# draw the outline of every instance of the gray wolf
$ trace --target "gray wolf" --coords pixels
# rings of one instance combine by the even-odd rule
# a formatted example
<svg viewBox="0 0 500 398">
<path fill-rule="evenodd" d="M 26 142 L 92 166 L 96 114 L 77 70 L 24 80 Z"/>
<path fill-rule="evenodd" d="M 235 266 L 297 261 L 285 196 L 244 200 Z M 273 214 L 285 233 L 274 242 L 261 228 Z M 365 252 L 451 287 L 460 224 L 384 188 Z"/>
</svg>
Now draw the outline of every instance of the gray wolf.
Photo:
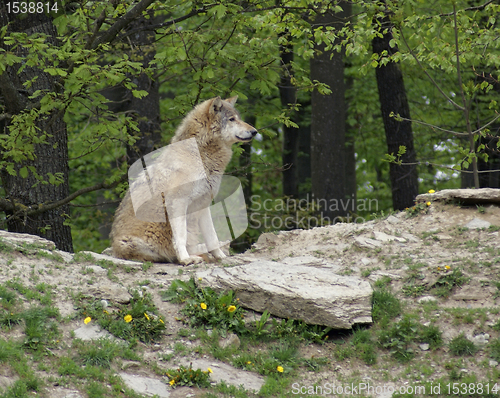
<svg viewBox="0 0 500 398">
<path fill-rule="evenodd" d="M 204 247 L 216 260 L 224 257 L 210 214 L 209 205 L 219 190 L 223 173 L 232 156 L 232 144 L 239 142 L 249 142 L 258 133 L 254 127 L 242 121 L 234 106 L 238 97 L 229 98 L 225 100 L 216 97 L 197 105 L 182 121 L 169 145 L 158 154 L 153 164 L 140 173 L 140 178 L 130 183 L 129 189 L 116 212 L 110 236 L 114 255 L 121 258 L 157 262 L 176 262 L 186 265 L 203 261 L 199 255 L 200 247 L 194 243 L 193 237 L 200 232 L 205 242 Z"/>
</svg>

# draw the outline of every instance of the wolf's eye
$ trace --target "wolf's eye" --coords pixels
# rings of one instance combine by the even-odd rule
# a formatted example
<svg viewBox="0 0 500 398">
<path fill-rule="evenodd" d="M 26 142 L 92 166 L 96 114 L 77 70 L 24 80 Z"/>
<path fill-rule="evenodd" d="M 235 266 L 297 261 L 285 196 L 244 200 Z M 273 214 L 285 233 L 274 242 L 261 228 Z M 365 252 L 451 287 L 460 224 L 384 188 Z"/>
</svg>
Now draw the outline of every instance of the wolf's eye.
<svg viewBox="0 0 500 398">
<path fill-rule="evenodd" d="M 236 120 L 235 117 L 233 117 L 229 118 L 230 123 L 231 122 L 234 122 Z"/>
</svg>

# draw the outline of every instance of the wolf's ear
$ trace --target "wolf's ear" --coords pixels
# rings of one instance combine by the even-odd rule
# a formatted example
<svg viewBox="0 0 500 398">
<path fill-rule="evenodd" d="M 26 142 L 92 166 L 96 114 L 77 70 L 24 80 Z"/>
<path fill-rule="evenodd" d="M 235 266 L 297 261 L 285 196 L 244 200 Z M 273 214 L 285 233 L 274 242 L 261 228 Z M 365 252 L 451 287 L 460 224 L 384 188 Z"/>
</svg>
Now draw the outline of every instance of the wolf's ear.
<svg viewBox="0 0 500 398">
<path fill-rule="evenodd" d="M 225 101 L 229 102 L 232 106 L 234 106 L 238 98 L 237 94 L 236 96 L 234 96 L 225 100 Z"/>
<path fill-rule="evenodd" d="M 221 111 L 222 105 L 222 99 L 218 96 L 212 100 L 212 102 L 210 105 L 209 111 L 210 115 L 215 115 Z"/>
</svg>

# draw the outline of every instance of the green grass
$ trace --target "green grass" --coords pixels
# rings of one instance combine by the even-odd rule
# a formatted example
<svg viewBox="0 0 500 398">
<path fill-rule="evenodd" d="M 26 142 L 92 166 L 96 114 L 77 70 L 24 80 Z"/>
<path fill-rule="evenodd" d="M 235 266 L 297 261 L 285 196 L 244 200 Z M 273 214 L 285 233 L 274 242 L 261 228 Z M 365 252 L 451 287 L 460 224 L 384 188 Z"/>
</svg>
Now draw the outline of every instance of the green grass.
<svg viewBox="0 0 500 398">
<path fill-rule="evenodd" d="M 449 344 L 449 349 L 452 354 L 456 356 L 471 356 L 476 353 L 478 349 L 473 342 L 467 339 L 463 333 L 458 336 L 452 339 Z"/>
</svg>

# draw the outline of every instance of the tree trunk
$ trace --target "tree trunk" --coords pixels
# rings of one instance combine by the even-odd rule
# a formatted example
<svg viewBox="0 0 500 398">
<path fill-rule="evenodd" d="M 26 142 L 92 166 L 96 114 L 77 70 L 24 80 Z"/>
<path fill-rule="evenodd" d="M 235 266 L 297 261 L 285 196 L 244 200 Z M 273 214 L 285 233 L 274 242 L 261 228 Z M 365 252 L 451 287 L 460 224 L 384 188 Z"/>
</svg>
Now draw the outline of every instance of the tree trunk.
<svg viewBox="0 0 500 398">
<path fill-rule="evenodd" d="M 298 197 L 298 178 L 297 165 L 299 129 L 289 126 L 283 125 L 283 143 L 282 162 L 284 169 L 282 176 L 283 194 L 284 196 Z M 292 104 L 296 103 L 296 89 L 291 83 L 293 55 L 293 45 L 280 45 L 280 53 L 282 72 L 279 87 L 282 108 L 287 109 Z M 280 37 L 288 38 L 288 32 L 285 31 Z"/>
<path fill-rule="evenodd" d="M 401 145 L 406 147 L 406 153 L 401 157 L 402 163 L 411 163 L 411 165 L 390 164 L 390 176 L 392 192 L 393 206 L 394 210 L 401 210 L 414 205 L 414 200 L 418 193 L 418 177 L 416 165 L 416 153 L 414 148 L 411 121 L 398 121 L 390 114 L 399 115 L 407 119 L 411 119 L 402 73 L 398 65 L 394 62 L 390 62 L 385 65 L 376 68 L 376 76 L 382 115 L 389 154 L 397 155 Z M 393 37 L 391 32 L 392 24 L 387 16 L 380 21 L 382 37 L 375 36 L 372 43 L 374 53 L 380 54 L 384 51 L 393 54 L 399 51 L 397 47 L 392 47 L 388 44 Z"/>
<path fill-rule="evenodd" d="M 39 136 L 46 133 L 46 143 L 36 144 L 34 148 L 34 159 L 15 164 L 16 177 L 4 171 L 1 176 L 7 199 L 15 201 L 26 206 L 43 204 L 63 199 L 69 195 L 68 147 L 66 126 L 62 113 L 53 113 L 37 119 L 35 123 Z M 28 97 L 37 90 L 52 92 L 56 90 L 56 78 L 35 68 L 28 67 L 18 74 L 18 70 L 21 65 L 15 65 L 7 70 L 0 78 L 0 89 L 5 101 L 6 112 L 15 115 L 25 111 L 29 103 Z M 27 217 L 6 212 L 8 230 L 12 232 L 28 233 L 46 238 L 55 242 L 57 248 L 69 252 L 73 251 L 71 232 L 69 226 L 64 225 L 64 221 L 69 217 L 69 206 L 65 205 L 54 210 Z M 0 25 L 4 26 L 10 21 L 9 31 L 14 32 L 22 32 L 28 34 L 39 33 L 47 35 L 50 42 L 56 42 L 57 33 L 51 18 L 43 14 L 31 13 L 24 14 L 22 18 L 17 18 L 12 14 L 7 14 L 3 8 L 0 14 Z M 19 170 L 25 166 L 32 166 L 43 179 L 48 181 L 50 175 L 62 175 L 62 183 L 58 185 L 47 183 L 39 183 L 30 172 L 27 178 L 19 177 Z M 35 77 L 39 77 L 30 88 L 23 87 L 23 83 Z M 9 133 L 7 124 L 5 133 Z"/>
<path fill-rule="evenodd" d="M 321 95 L 317 90 L 313 91 L 311 98 L 312 107 L 311 116 L 311 177 L 313 200 L 318 204 L 321 215 L 326 221 L 335 222 L 338 218 L 347 215 L 345 191 L 346 180 L 345 175 L 345 129 L 346 111 L 343 54 L 333 51 L 326 51 L 323 44 L 315 47 L 315 56 L 310 62 L 310 68 L 311 80 L 327 84 L 333 92 L 328 95 Z M 345 20 L 350 14 L 350 4 L 342 2 L 343 12 L 335 14 L 325 13 L 316 17 L 314 25 L 325 26 L 336 26 L 341 27 Z"/>
<path fill-rule="evenodd" d="M 157 81 L 150 78 L 145 72 L 133 79 L 134 83 L 137 84 L 137 90 L 146 90 L 149 94 L 142 98 L 137 98 L 128 93 L 130 100 L 128 108 L 133 112 L 138 121 L 138 127 L 140 132 L 137 140 L 134 145 L 127 147 L 127 159 L 129 166 L 133 164 L 138 159 L 159 148 L 161 141 L 160 116 L 159 93 L 159 85 Z M 144 68 L 148 67 L 150 62 L 153 60 L 156 53 L 155 40 L 155 32 L 146 29 L 142 29 L 133 35 L 133 42 L 134 46 L 129 50 L 131 58 L 141 60 Z M 142 17 L 134 21 L 130 24 L 128 29 L 133 30 L 139 29 L 155 23 L 155 19 L 151 14 L 149 19 Z"/>
</svg>

